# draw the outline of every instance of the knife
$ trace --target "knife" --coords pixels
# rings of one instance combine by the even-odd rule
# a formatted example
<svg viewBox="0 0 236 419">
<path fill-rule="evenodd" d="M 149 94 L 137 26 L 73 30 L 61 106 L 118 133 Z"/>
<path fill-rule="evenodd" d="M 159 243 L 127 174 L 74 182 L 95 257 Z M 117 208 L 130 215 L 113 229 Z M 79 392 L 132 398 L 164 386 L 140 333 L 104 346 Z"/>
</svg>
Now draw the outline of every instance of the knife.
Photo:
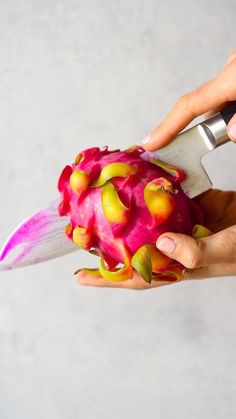
<svg viewBox="0 0 236 419">
<path fill-rule="evenodd" d="M 187 176 L 181 183 L 181 187 L 188 196 L 192 198 L 207 190 L 212 187 L 212 183 L 202 164 L 202 159 L 205 154 L 214 149 L 230 141 L 227 134 L 227 124 L 236 112 L 236 101 L 232 102 L 220 112 L 192 127 L 184 131 L 177 136 L 174 141 L 153 153 L 153 157 L 167 163 L 171 164 L 180 168 L 185 172 Z"/>
<path fill-rule="evenodd" d="M 188 196 L 192 198 L 211 188 L 212 184 L 202 164 L 202 158 L 205 154 L 229 141 L 227 133 L 227 124 L 232 117 L 236 112 L 236 102 L 232 102 L 220 112 L 196 125 L 180 133 L 171 143 L 155 152 L 144 152 L 141 157 L 147 160 L 150 156 L 180 168 L 185 172 L 187 176 L 181 183 L 181 187 Z M 0 271 L 10 270 L 16 268 L 34 264 L 65 255 L 78 250 L 78 246 L 68 239 L 64 232 L 64 228 L 68 222 L 67 218 L 60 217 L 57 210 L 59 200 L 56 200 L 47 207 L 35 213 L 23 221 L 9 236 L 0 251 Z"/>
</svg>

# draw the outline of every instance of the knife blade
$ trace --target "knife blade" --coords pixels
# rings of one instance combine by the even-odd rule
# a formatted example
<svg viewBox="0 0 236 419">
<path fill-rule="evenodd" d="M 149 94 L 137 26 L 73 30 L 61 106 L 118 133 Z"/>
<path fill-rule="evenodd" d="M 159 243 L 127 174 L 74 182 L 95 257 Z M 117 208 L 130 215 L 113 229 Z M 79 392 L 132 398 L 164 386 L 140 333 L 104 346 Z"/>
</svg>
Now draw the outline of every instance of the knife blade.
<svg viewBox="0 0 236 419">
<path fill-rule="evenodd" d="M 185 179 L 181 183 L 181 187 L 188 196 L 192 198 L 207 190 L 212 187 L 212 183 L 202 163 L 203 156 L 210 151 L 230 141 L 227 134 L 227 124 L 232 117 L 236 112 L 236 102 L 231 102 L 230 105 L 225 108 L 220 112 L 214 115 L 208 119 L 180 133 L 171 143 L 160 149 L 154 152 L 151 152 L 151 156 L 164 162 L 181 168 L 187 175 Z M 141 156 L 147 160 L 150 156 L 150 152 L 147 152 Z"/>
<path fill-rule="evenodd" d="M 38 263 L 62 256 L 78 250 L 78 247 L 65 236 L 64 229 L 69 220 L 65 217 L 60 217 L 57 209 L 60 201 L 58 200 L 52 202 L 49 206 L 35 213 L 23 221 L 10 235 L 0 251 L 0 272 Z M 210 118 L 179 134 L 170 144 L 155 152 L 152 152 L 151 155 L 160 160 L 178 167 L 185 171 L 187 176 L 185 180 L 181 182 L 181 187 L 190 198 L 194 197 L 208 189 L 211 188 L 212 184 L 202 164 L 201 160 L 204 155 L 215 148 L 224 144 L 229 141 L 227 134 L 227 124 L 236 111 L 236 102 L 232 102 L 229 106 L 219 113 Z M 142 158 L 147 159 L 150 157 L 150 152 L 143 152 Z"/>
</svg>

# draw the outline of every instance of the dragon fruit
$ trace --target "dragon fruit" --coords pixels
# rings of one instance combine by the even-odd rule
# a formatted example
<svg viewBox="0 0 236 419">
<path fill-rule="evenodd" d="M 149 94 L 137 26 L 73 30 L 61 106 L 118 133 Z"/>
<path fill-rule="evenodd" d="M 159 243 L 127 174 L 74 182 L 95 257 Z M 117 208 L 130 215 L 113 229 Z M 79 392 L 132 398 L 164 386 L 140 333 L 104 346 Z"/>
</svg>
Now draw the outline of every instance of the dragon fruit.
<svg viewBox="0 0 236 419">
<path fill-rule="evenodd" d="M 155 245 L 156 241 L 161 234 L 167 231 L 182 233 L 197 237 L 201 237 L 210 234 L 209 230 L 202 226 L 203 215 L 194 201 L 187 197 L 180 187 L 180 183 L 185 177 L 185 173 L 177 167 L 171 166 L 154 158 L 153 154 L 145 152 L 141 147 L 135 146 L 123 151 L 117 150 L 109 151 L 107 146 L 102 149 L 96 147 L 85 150 L 78 154 L 73 164 L 65 167 L 60 176 L 58 183 L 58 188 L 61 195 L 61 199 L 58 209 L 60 216 L 68 217 L 68 223 L 65 229 L 65 233 L 79 248 L 84 249 L 100 257 L 99 268 L 93 269 L 83 268 L 93 276 L 99 276 L 112 281 L 123 281 L 132 278 L 134 269 L 149 283 L 153 280 L 177 281 L 182 278 L 183 266 L 165 255 L 158 251 Z"/>
</svg>

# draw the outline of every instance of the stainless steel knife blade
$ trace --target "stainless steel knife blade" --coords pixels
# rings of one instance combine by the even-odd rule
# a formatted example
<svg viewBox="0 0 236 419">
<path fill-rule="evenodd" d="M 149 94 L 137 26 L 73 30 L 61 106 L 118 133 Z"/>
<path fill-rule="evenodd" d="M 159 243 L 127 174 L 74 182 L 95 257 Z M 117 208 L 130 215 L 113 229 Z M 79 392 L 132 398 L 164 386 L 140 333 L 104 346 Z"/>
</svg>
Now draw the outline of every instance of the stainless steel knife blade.
<svg viewBox="0 0 236 419">
<path fill-rule="evenodd" d="M 217 147 L 229 141 L 227 133 L 226 124 L 220 112 L 212 117 L 191 128 L 186 130 L 181 133 L 168 145 L 154 152 L 154 157 L 164 162 L 171 164 L 180 168 L 187 174 L 186 179 L 181 182 L 181 187 L 188 196 L 192 198 L 212 187 L 212 184 L 210 179 L 202 164 L 202 157 L 207 153 Z"/>
</svg>

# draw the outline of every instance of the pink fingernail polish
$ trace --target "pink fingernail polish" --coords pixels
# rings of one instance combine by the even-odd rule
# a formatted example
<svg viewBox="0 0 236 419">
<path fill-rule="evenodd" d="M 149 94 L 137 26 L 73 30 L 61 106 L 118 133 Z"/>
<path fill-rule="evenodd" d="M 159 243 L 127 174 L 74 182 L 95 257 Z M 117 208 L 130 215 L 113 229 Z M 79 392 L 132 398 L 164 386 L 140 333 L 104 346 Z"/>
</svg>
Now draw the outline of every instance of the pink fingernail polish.
<svg viewBox="0 0 236 419">
<path fill-rule="evenodd" d="M 149 135 L 145 137 L 142 141 L 142 144 L 146 144 L 150 141 L 151 137 L 150 133 Z"/>
<path fill-rule="evenodd" d="M 175 241 L 170 238 L 166 237 L 162 238 L 158 244 L 157 242 L 157 248 L 164 253 L 170 254 L 173 253 L 176 247 L 176 245 Z"/>
</svg>

